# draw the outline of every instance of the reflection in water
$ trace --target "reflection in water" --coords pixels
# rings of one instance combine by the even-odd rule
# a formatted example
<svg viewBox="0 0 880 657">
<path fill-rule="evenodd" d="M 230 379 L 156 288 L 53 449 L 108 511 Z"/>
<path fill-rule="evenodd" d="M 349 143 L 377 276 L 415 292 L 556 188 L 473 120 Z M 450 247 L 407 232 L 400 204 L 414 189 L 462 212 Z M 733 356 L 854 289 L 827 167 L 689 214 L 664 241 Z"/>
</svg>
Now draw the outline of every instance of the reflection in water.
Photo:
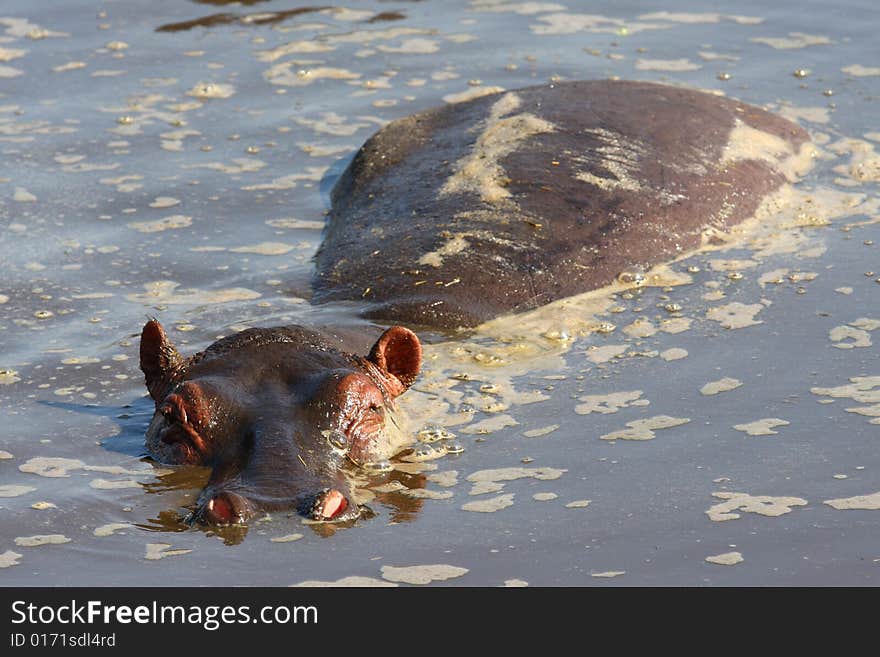
<svg viewBox="0 0 880 657">
<path fill-rule="evenodd" d="M 275 12 L 265 12 L 246 14 L 220 13 L 186 21 L 161 25 L 156 28 L 156 32 L 176 32 L 189 30 L 196 27 L 213 27 L 238 23 L 242 25 L 259 25 L 274 24 L 295 16 L 329 9 L 333 7 L 322 6 L 324 7 L 305 7 Z"/>
<path fill-rule="evenodd" d="M 299 15 L 324 11 L 332 11 L 337 8 L 329 6 L 316 6 L 314 7 L 304 7 L 288 10 L 257 12 L 242 14 L 237 14 L 228 12 L 218 13 L 187 21 L 165 24 L 156 28 L 156 32 L 176 32 L 185 31 L 198 27 L 203 27 L 207 28 L 233 24 L 238 24 L 246 26 L 255 26 L 276 24 Z M 387 11 L 378 13 L 366 20 L 367 23 L 374 23 L 396 21 L 405 19 L 407 15 L 398 11 Z M 217 1 L 204 0 L 208 4 L 224 5 L 229 4 L 221 0 Z"/>
<path fill-rule="evenodd" d="M 374 518 L 377 514 L 367 503 L 360 504 L 360 516 L 356 519 L 338 522 L 305 520 L 293 509 L 280 511 L 255 518 L 245 525 L 218 526 L 200 524 L 195 518 L 193 504 L 198 492 L 206 485 L 211 468 L 192 466 L 168 466 L 157 464 L 148 458 L 144 460 L 166 470 L 155 481 L 141 484 L 145 493 L 160 495 L 182 490 L 189 501 L 184 507 L 160 511 L 157 516 L 135 524 L 138 528 L 153 532 L 184 532 L 195 528 L 209 536 L 216 535 L 227 545 L 236 545 L 242 542 L 247 535 L 249 527 L 278 521 L 301 522 L 306 525 L 317 535 L 324 538 L 332 536 L 340 529 L 351 527 L 360 522 Z M 424 474 L 412 474 L 395 470 L 388 473 L 367 477 L 360 473 L 351 473 L 365 499 L 375 502 L 389 510 L 391 523 L 403 523 L 414 521 L 424 504 L 424 500 L 406 495 L 406 491 L 425 488 L 427 480 Z"/>
<path fill-rule="evenodd" d="M 250 6 L 267 2 L 272 0 L 190 0 L 198 4 L 203 4 L 219 6 L 223 6 L 232 4 Z"/>
</svg>

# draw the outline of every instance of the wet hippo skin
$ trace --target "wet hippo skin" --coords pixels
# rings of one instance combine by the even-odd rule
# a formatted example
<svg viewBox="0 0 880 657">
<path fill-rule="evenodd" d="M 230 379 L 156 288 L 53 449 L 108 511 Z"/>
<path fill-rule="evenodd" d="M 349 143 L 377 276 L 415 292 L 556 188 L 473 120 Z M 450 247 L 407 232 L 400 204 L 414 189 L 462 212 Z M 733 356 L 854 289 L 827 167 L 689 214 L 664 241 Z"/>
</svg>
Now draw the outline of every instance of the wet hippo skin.
<svg viewBox="0 0 880 657">
<path fill-rule="evenodd" d="M 293 508 L 316 520 L 345 520 L 359 516 L 345 469 L 348 464 L 363 466 L 387 459 L 411 442 L 394 401 L 413 383 L 420 369 L 421 347 L 417 336 L 403 326 L 387 329 L 364 357 L 345 352 L 339 339 L 297 326 L 247 330 L 217 341 L 202 352 L 186 358 L 177 351 L 158 322 L 152 319 L 142 330 L 139 362 L 156 409 L 146 437 L 147 449 L 159 462 L 208 466 L 212 468 L 211 478 L 196 503 L 195 520 L 223 524 L 245 521 L 257 511 Z"/>
<path fill-rule="evenodd" d="M 725 230 L 752 216 L 763 199 L 786 182 L 787 165 L 809 139 L 800 127 L 760 109 L 708 93 L 637 82 L 596 81 L 566 83 L 501 93 L 420 113 L 388 124 L 364 145 L 334 188 L 332 214 L 317 258 L 314 303 L 356 299 L 370 318 L 443 328 L 470 327 L 503 314 L 525 310 L 611 283 L 621 272 L 666 261 L 700 245 L 708 230 Z M 363 358 L 348 353 L 339 339 L 297 326 L 248 330 L 224 339 L 188 359 L 178 353 L 156 320 L 143 327 L 140 363 L 157 410 L 146 435 L 149 453 L 166 463 L 209 465 L 213 474 L 197 503 L 196 518 L 213 523 L 240 522 L 259 510 L 295 508 L 318 520 L 350 519 L 359 515 L 345 472 L 346 464 L 362 465 L 387 459 L 413 440 L 402 430 L 393 401 L 412 384 L 420 368 L 421 350 L 416 334 L 398 325 L 387 330 Z"/>
<path fill-rule="evenodd" d="M 809 137 L 803 129 L 762 109 L 712 94 L 650 83 L 606 80 L 571 82 L 499 93 L 422 112 L 390 123 L 366 142 L 335 186 L 326 237 L 318 253 L 313 303 L 355 299 L 366 306 L 364 316 L 385 321 L 445 328 L 471 327 L 502 314 L 527 310 L 564 297 L 602 287 L 624 271 L 668 261 L 700 245 L 708 229 L 725 230 L 754 215 L 761 201 L 786 181 L 783 162 L 797 154 Z"/>
</svg>

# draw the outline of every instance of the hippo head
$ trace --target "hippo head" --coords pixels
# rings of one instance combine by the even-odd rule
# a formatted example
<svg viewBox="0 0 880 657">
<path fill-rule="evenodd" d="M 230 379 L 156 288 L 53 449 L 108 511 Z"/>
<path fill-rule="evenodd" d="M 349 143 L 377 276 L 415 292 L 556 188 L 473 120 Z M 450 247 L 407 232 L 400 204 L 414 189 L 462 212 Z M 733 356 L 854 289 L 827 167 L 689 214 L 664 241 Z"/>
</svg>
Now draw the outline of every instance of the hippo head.
<svg viewBox="0 0 880 657">
<path fill-rule="evenodd" d="M 186 359 L 176 350 L 159 322 L 151 319 L 142 329 L 139 363 L 156 410 L 145 437 L 149 454 L 165 463 L 211 466 L 212 474 L 196 505 L 195 519 L 218 525 L 243 522 L 257 511 L 294 508 L 316 520 L 354 519 L 359 513 L 345 469 L 351 465 L 368 466 L 391 457 L 412 441 L 403 430 L 395 400 L 414 382 L 421 365 L 421 346 L 415 334 L 399 325 L 385 330 L 365 357 L 346 353 L 331 338 L 298 326 L 246 330 L 216 342 L 203 351 Z"/>
</svg>

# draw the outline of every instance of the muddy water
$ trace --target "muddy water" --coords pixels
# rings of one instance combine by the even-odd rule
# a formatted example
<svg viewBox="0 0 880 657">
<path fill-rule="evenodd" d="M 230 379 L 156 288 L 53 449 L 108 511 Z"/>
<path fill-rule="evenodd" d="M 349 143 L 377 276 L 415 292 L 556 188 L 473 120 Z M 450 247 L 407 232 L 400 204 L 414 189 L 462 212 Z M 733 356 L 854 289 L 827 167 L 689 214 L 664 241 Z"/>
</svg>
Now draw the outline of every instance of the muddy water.
<svg viewBox="0 0 880 657">
<path fill-rule="evenodd" d="M 620 3 L 360 2 L 318 10 L 284 2 L 178 2 L 35 3 L 7 0 L 0 11 L 0 388 L 0 585 L 285 585 L 298 583 L 516 585 L 880 584 L 880 459 L 876 445 L 880 431 L 880 224 L 878 218 L 880 60 L 871 3 L 737 3 L 735 16 L 693 2 Z M 373 516 L 352 526 L 310 525 L 282 513 L 253 524 L 246 532 L 199 530 L 181 522 L 207 476 L 203 470 L 163 468 L 142 457 L 142 440 L 151 410 L 137 365 L 137 335 L 147 315 L 159 317 L 184 350 L 194 350 L 243 327 L 290 323 L 359 325 L 353 307 L 309 307 L 309 277 L 331 185 L 358 145 L 387 120 L 476 93 L 565 79 L 613 76 L 708 88 L 779 111 L 809 128 L 822 152 L 785 209 L 770 207 L 755 229 L 713 252 L 691 255 L 635 290 L 620 286 L 522 318 L 501 320 L 465 336 L 430 335 L 426 373 L 407 403 L 419 422 L 438 422 L 456 434 L 464 453 L 398 465 L 392 476 L 362 482 Z"/>
</svg>

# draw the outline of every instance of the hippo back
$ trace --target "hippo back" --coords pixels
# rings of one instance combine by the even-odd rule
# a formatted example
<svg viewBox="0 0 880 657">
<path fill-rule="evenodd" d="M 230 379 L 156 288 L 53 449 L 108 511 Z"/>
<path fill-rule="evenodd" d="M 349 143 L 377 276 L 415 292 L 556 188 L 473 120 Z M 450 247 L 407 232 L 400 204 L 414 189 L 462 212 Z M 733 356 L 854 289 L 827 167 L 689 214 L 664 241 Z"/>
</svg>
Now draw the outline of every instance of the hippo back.
<svg viewBox="0 0 880 657">
<path fill-rule="evenodd" d="M 609 284 L 623 271 L 667 261 L 699 246 L 708 230 L 726 230 L 754 215 L 762 200 L 786 182 L 786 165 L 809 139 L 803 128 L 759 108 L 709 93 L 649 83 L 605 80 L 572 82 L 499 93 L 422 112 L 390 123 L 366 142 L 336 185 L 324 241 L 317 255 L 314 301 L 358 300 L 368 305 L 365 316 L 405 323 L 449 328 L 472 326 L 505 313 L 522 311 Z"/>
</svg>

